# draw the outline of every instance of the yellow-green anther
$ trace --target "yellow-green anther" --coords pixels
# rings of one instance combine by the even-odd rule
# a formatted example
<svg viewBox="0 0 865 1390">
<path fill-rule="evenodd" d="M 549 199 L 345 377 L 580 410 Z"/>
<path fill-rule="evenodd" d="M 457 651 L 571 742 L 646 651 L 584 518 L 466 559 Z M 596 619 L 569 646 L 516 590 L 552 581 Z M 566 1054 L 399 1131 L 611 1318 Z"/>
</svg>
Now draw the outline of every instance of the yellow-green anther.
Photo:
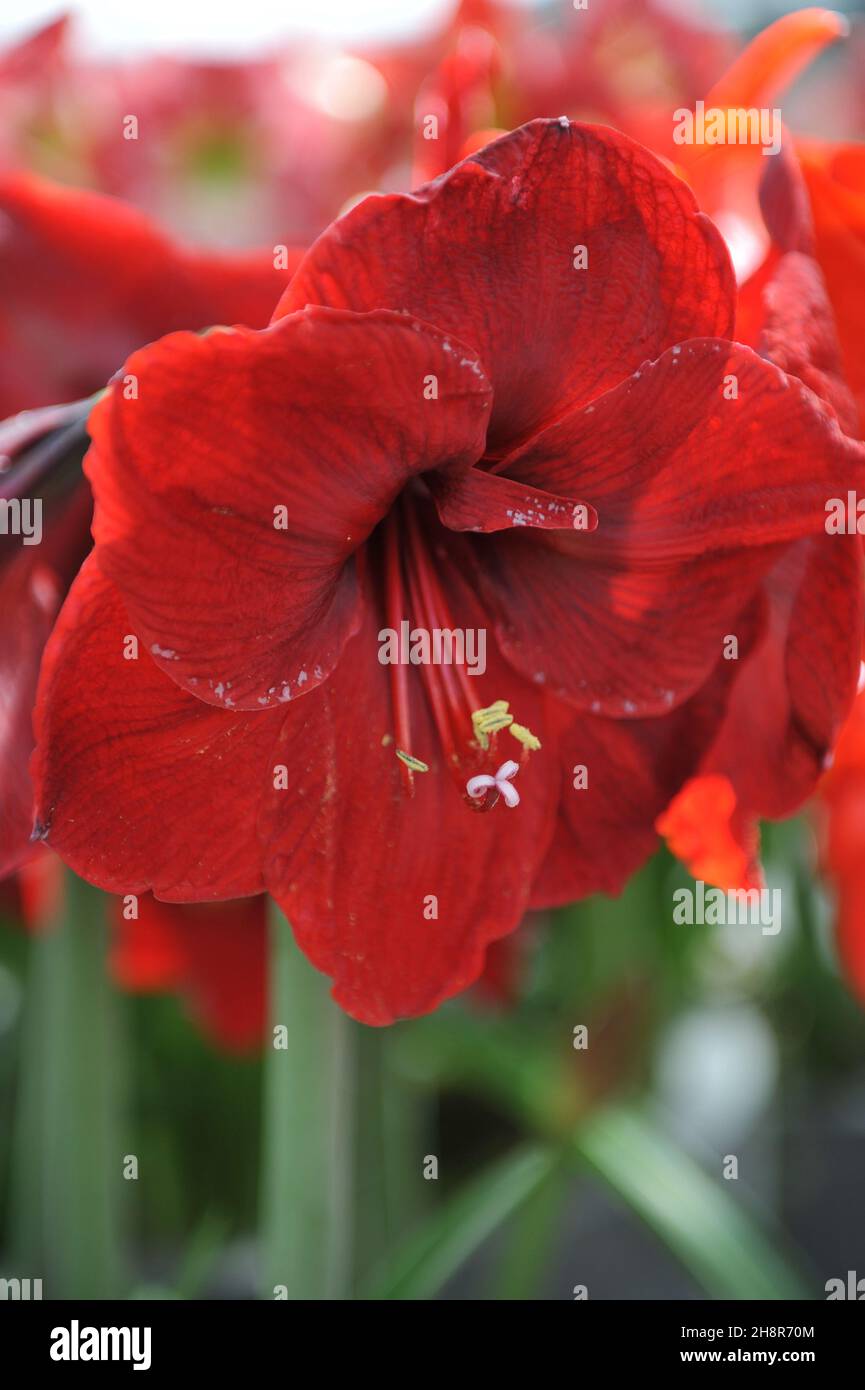
<svg viewBox="0 0 865 1390">
<path fill-rule="evenodd" d="M 413 771 L 420 772 L 429 772 L 429 766 L 418 758 L 398 748 L 395 748 L 396 756 Z"/>
<path fill-rule="evenodd" d="M 498 700 L 489 706 L 472 712 L 473 731 L 482 749 L 489 748 L 489 735 L 509 727 L 513 721 L 513 716 L 508 713 L 508 701 Z"/>
<path fill-rule="evenodd" d="M 532 751 L 538 751 L 541 747 L 541 742 L 528 728 L 512 721 L 509 727 L 509 731 L 517 740 L 522 745 Z"/>
</svg>

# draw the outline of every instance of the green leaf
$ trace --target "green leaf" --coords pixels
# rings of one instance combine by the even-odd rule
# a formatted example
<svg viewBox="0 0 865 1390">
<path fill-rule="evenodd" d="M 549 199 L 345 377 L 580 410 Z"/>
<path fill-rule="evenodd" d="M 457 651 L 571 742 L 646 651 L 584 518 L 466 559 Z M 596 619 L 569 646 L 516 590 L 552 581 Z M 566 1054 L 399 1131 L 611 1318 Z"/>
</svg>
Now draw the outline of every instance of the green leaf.
<svg viewBox="0 0 865 1390">
<path fill-rule="evenodd" d="M 563 1165 L 558 1165 L 538 1187 L 509 1221 L 503 1248 L 498 1255 L 488 1296 L 496 1301 L 527 1301 L 543 1297 L 544 1281 L 552 1266 L 554 1248 L 562 1231 L 562 1216 L 572 1176 Z"/>
<path fill-rule="evenodd" d="M 637 1111 L 617 1107 L 599 1111 L 574 1134 L 572 1151 L 586 1163 L 644 1220 L 712 1298 L 742 1300 L 792 1300 L 812 1297 L 788 1259 L 775 1247 L 754 1218 L 725 1188 L 714 1182 L 692 1158 L 665 1138 L 646 1116 Z"/>
<path fill-rule="evenodd" d="M 386 1269 L 362 1296 L 374 1300 L 420 1300 L 432 1298 L 475 1250 L 543 1185 L 561 1158 L 554 1149 L 531 1146 L 522 1148 L 500 1160 L 443 1204 L 388 1262 Z"/>
</svg>

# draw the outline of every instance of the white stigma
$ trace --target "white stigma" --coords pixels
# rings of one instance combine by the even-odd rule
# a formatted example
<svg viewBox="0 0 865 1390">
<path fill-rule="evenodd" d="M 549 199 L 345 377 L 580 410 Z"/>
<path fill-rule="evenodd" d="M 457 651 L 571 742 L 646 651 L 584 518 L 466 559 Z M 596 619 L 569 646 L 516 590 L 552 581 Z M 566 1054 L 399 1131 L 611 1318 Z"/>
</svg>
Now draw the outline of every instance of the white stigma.
<svg viewBox="0 0 865 1390">
<path fill-rule="evenodd" d="M 491 788 L 500 793 L 509 808 L 517 807 L 521 797 L 512 782 L 519 770 L 519 764 L 513 760 L 508 760 L 500 766 L 494 776 L 487 774 L 479 774 L 469 779 L 466 785 L 467 794 L 474 799 L 481 799 Z"/>
</svg>

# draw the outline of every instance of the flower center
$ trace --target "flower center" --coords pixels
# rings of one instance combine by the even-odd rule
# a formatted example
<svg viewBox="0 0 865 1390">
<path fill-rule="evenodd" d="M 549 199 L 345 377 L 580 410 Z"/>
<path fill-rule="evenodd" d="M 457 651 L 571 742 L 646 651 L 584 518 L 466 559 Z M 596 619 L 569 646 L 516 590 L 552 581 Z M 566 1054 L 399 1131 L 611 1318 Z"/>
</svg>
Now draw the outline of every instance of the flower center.
<svg viewBox="0 0 865 1390">
<path fill-rule="evenodd" d="M 475 810 L 490 810 L 502 792 L 498 773 L 508 756 L 496 750 L 497 734 L 509 729 L 522 746 L 522 759 L 541 744 L 529 731 L 514 723 L 505 700 L 483 710 L 477 688 L 477 678 L 471 678 L 464 661 L 432 658 L 417 664 L 446 764 L 468 806 Z M 383 523 L 383 570 L 386 619 L 390 629 L 398 633 L 404 625 L 424 630 L 427 634 L 456 633 L 452 610 L 425 530 L 420 505 L 423 496 L 418 488 L 403 491 Z M 410 680 L 415 678 L 409 665 L 401 659 L 389 664 L 395 739 L 404 791 L 413 796 L 416 776 L 425 771 L 424 750 L 413 745 Z M 489 796 L 481 787 L 477 776 L 484 777 Z M 505 804 L 518 804 L 511 798 L 509 785 Z"/>
</svg>

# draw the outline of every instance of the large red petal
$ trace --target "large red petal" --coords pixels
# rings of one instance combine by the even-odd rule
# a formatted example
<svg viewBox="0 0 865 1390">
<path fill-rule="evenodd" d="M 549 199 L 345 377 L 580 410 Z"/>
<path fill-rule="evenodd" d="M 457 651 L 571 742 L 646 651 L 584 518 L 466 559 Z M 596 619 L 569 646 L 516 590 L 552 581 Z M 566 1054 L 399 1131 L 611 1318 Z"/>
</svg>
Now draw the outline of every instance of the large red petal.
<svg viewBox="0 0 865 1390">
<path fill-rule="evenodd" d="M 180 901 L 240 897 L 263 891 L 258 816 L 265 788 L 273 784 L 274 745 L 280 730 L 280 712 L 264 712 L 256 716 L 214 709 L 184 692 L 161 672 L 144 649 L 135 660 L 125 658 L 126 637 L 134 632 L 117 589 L 104 576 L 92 551 L 71 589 L 45 651 L 36 706 L 37 749 L 33 763 L 38 831 L 75 871 L 113 893 L 141 893 L 153 887 L 164 897 Z"/>
<path fill-rule="evenodd" d="M 407 311 L 454 334 L 476 350 L 495 389 L 490 446 L 510 446 L 561 412 L 565 402 L 582 403 L 615 385 L 644 361 L 684 338 L 731 334 L 734 315 L 734 281 L 721 236 L 698 210 L 690 189 L 640 145 L 614 130 L 562 121 L 535 121 L 498 140 L 416 194 L 368 198 L 326 231 L 303 260 L 276 313 L 282 315 L 312 302 L 364 310 L 383 307 Z M 576 247 L 587 247 L 588 268 L 575 269 Z"/>
<path fill-rule="evenodd" d="M 707 771 L 724 773 L 735 787 L 741 806 L 753 815 L 775 818 L 791 814 L 813 790 L 840 732 L 855 695 L 863 621 L 863 559 L 858 536 L 823 536 L 795 546 L 766 579 L 769 619 L 764 636 L 743 663 L 731 695 L 728 711 L 705 765 Z"/>
<path fill-rule="evenodd" d="M 178 683 L 212 704 L 257 710 L 305 694 L 328 675 L 359 620 L 359 588 L 354 556 L 411 477 L 442 464 L 467 469 L 483 452 L 491 393 L 474 357 L 454 350 L 435 330 L 389 311 L 366 315 L 312 308 L 262 331 L 171 336 L 134 355 L 125 367 L 139 381 L 136 400 L 115 388 L 93 413 L 91 428 L 94 444 L 86 464 L 96 499 L 94 533 L 104 570 L 122 590 L 132 621 L 157 663 Z"/>
</svg>

